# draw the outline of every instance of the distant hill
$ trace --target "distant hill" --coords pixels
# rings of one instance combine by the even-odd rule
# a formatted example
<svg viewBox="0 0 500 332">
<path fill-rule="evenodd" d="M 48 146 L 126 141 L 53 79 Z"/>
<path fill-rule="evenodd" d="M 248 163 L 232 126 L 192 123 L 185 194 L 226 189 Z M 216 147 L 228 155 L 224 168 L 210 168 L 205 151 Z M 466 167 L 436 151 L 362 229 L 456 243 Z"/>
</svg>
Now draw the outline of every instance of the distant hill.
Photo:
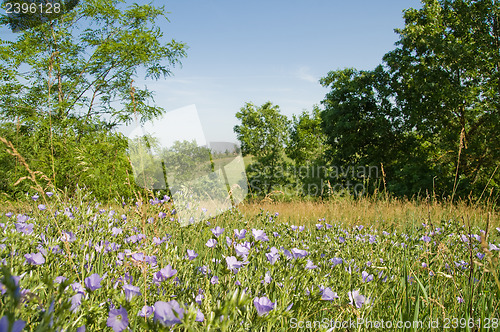
<svg viewBox="0 0 500 332">
<path fill-rule="evenodd" d="M 238 144 L 234 143 L 226 142 L 209 142 L 209 147 L 213 152 L 218 153 L 225 153 L 226 151 L 230 153 L 234 153 L 239 152 L 239 148 Z"/>
</svg>

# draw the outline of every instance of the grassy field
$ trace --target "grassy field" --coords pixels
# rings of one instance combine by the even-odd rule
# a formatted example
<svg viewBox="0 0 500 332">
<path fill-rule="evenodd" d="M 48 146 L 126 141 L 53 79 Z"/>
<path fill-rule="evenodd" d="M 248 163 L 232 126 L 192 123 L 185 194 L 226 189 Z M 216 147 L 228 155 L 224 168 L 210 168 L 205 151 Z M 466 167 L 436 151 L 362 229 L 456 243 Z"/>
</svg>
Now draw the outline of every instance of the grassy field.
<svg viewBox="0 0 500 332">
<path fill-rule="evenodd" d="M 99 331 L 149 330 L 210 331 L 288 331 L 298 330 L 323 331 L 361 331 L 377 329 L 440 331 L 444 330 L 491 331 L 499 329 L 500 295 L 499 269 L 500 225 L 494 208 L 395 200 L 334 200 L 326 202 L 304 202 L 282 203 L 269 201 L 246 203 L 223 214 L 188 227 L 178 227 L 170 200 L 166 198 L 120 205 L 102 206 L 79 192 L 75 198 L 68 200 L 59 195 L 40 194 L 15 204 L 3 203 L 0 219 L 0 248 L 1 276 L 0 325 L 15 322 L 27 331 L 74 330 Z"/>
<path fill-rule="evenodd" d="M 453 204 L 421 201 L 412 201 L 396 199 L 385 199 L 377 200 L 368 198 L 358 200 L 342 199 L 323 201 L 313 201 L 277 202 L 266 200 L 258 202 L 240 204 L 240 209 L 244 215 L 252 216 L 258 214 L 262 210 L 267 211 L 278 212 L 282 220 L 302 225 L 314 226 L 317 220 L 322 218 L 347 225 L 357 225 L 404 228 L 411 224 L 420 223 L 438 222 L 442 220 L 455 220 L 482 227 L 486 227 L 486 222 L 490 217 L 490 225 L 500 226 L 500 221 L 498 217 L 498 212 L 493 206 L 475 206 L 461 202 Z"/>
</svg>

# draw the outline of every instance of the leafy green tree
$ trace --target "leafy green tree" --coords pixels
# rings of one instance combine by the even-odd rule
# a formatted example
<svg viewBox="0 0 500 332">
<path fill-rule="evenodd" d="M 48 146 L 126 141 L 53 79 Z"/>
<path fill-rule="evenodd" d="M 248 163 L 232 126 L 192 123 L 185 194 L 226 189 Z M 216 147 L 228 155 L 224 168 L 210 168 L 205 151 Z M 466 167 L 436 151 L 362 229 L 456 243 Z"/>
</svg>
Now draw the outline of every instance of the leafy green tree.
<svg viewBox="0 0 500 332">
<path fill-rule="evenodd" d="M 422 8 L 405 10 L 405 27 L 396 31 L 400 37 L 397 48 L 384 56 L 385 67 L 380 66 L 372 71 L 360 71 L 349 69 L 331 72 L 320 83 L 331 88 L 324 101 L 325 110 L 322 114 L 332 162 L 344 163 L 384 165 L 388 188 L 395 193 L 408 196 L 436 189 L 438 193 L 453 196 L 458 185 L 457 193 L 464 197 L 471 195 L 479 196 L 486 185 L 498 188 L 499 174 L 495 172 L 500 156 L 500 138 L 497 133 L 500 128 L 500 55 L 498 51 L 500 44 L 500 5 L 498 1 L 448 0 L 424 0 Z"/>
<path fill-rule="evenodd" d="M 15 41 L 0 41 L 0 117 L 4 134 L 13 140 L 32 168 L 48 175 L 57 186 L 73 188 L 79 180 L 80 187 L 86 184 L 100 185 L 92 179 L 101 177 L 102 173 L 117 168 L 121 170 L 114 175 L 130 173 L 130 167 L 126 161 L 126 141 L 124 137 L 108 132 L 121 124 L 126 124 L 135 119 L 146 121 L 162 114 L 162 109 L 150 103 L 154 94 L 145 88 L 134 87 L 133 82 L 139 75 L 154 79 L 169 76 L 173 67 L 185 56 L 186 45 L 165 38 L 157 23 L 165 14 L 165 7 L 155 7 L 149 4 L 125 6 L 125 1 L 113 0 L 82 0 L 73 10 L 51 21 L 23 31 Z M 14 172 L 17 177 L 23 171 L 19 164 Z M 108 192 L 107 188 L 91 188 L 96 192 Z M 110 138 L 105 145 L 98 144 L 103 137 Z M 87 165 L 107 165 L 102 170 Z M 121 183 L 127 180 L 117 176 L 115 182 Z M 8 17 L 2 16 L 2 23 L 9 23 Z M 8 171 L 2 167 L 2 176 L 6 176 Z M 14 183 L 17 179 L 9 177 L 8 183 Z"/>
<path fill-rule="evenodd" d="M 317 160 L 321 159 L 325 152 L 326 145 L 325 147 L 326 136 L 323 131 L 321 116 L 320 114 L 321 110 L 316 104 L 310 114 L 305 110 L 298 117 L 293 114 L 292 123 L 292 127 L 289 144 L 287 148 L 287 153 L 289 157 L 295 161 L 296 165 L 305 165 L 312 164 Z"/>
<path fill-rule="evenodd" d="M 289 145 L 287 147 L 287 154 L 294 162 L 293 174 L 297 185 L 297 190 L 302 193 L 316 194 L 317 195 L 322 194 L 321 188 L 325 189 L 326 183 L 325 151 L 327 146 L 326 141 L 327 137 L 322 128 L 321 109 L 315 104 L 311 112 L 303 111 L 298 117 L 293 114 Z M 327 193 L 323 189 L 323 194 Z"/>
<path fill-rule="evenodd" d="M 147 104 L 152 97 L 152 91 L 135 88 L 132 95 L 131 90 L 134 78 L 138 76 L 139 70 L 147 77 L 157 79 L 170 75 L 171 66 L 175 65 L 185 54 L 185 45 L 174 40 L 164 42 L 162 33 L 155 23 L 165 15 L 163 7 L 157 8 L 151 5 L 140 5 L 134 4 L 126 8 L 120 8 L 124 1 L 112 0 L 87 0 L 81 2 L 75 9 L 60 18 L 25 31 L 21 33 L 15 42 L 2 41 L 0 49 L 0 65 L 3 72 L 0 93 L 1 119 L 28 121 L 51 115 L 53 121 L 69 121 L 73 119 L 89 122 L 99 118 L 107 127 L 113 127 L 120 123 L 130 123 L 136 116 L 145 121 L 161 114 L 162 109 Z"/>
<path fill-rule="evenodd" d="M 259 107 L 256 106 L 251 103 L 247 103 L 236 114 L 236 118 L 241 121 L 241 125 L 236 125 L 234 129 L 238 139 L 241 143 L 242 155 L 252 155 L 255 159 L 249 168 L 248 173 L 250 183 L 253 187 L 254 191 L 263 191 L 268 194 L 276 184 L 281 184 L 286 182 L 286 170 L 287 168 L 285 150 L 289 140 L 290 121 L 283 115 L 280 112 L 279 106 L 268 102 Z"/>
<path fill-rule="evenodd" d="M 406 124 L 399 108 L 393 101 L 395 96 L 391 86 L 391 78 L 381 65 L 371 71 L 359 71 L 351 68 L 329 72 L 327 76 L 320 80 L 322 85 L 331 89 L 322 102 L 326 109 L 321 114 L 323 120 L 322 125 L 327 136 L 329 165 L 337 169 L 352 167 L 364 170 L 352 177 L 352 171 L 349 178 L 337 179 L 341 182 L 367 181 L 369 185 L 365 189 L 373 191 L 376 186 L 380 186 L 382 174 L 381 166 L 390 177 L 388 183 L 390 191 L 402 195 L 410 195 L 422 187 L 428 187 L 432 182 L 432 176 L 428 177 L 429 169 L 426 165 L 426 155 L 419 145 L 414 135 L 407 131 Z M 374 174 L 369 170 L 376 167 L 379 171 Z"/>
<path fill-rule="evenodd" d="M 500 152 L 500 89 L 500 2 L 491 0 L 424 0 L 421 10 L 409 9 L 404 14 L 405 28 L 396 30 L 400 37 L 397 48 L 385 55 L 384 60 L 389 66 L 397 101 L 408 126 L 419 138 L 419 143 L 431 147 L 433 156 L 432 161 L 441 172 L 440 185 L 449 193 L 455 184 L 454 177 L 458 176 L 458 191 L 465 196 L 472 192 L 478 195 L 485 187 L 499 162 Z M 498 186 L 499 177 L 497 172 L 492 184 Z"/>
</svg>

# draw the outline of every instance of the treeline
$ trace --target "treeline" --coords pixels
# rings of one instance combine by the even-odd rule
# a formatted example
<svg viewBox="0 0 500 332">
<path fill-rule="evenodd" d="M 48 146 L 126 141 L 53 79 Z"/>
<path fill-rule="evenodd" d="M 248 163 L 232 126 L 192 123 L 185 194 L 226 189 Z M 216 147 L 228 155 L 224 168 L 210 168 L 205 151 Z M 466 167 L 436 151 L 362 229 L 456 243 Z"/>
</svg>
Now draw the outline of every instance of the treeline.
<svg viewBox="0 0 500 332">
<path fill-rule="evenodd" d="M 500 190 L 500 51 L 500 2 L 492 0 L 457 0 L 453 1 L 423 0 L 421 10 L 411 9 L 404 12 L 405 28 L 395 30 L 399 35 L 397 47 L 383 57 L 383 63 L 374 69 L 367 71 L 350 68 L 328 72 L 319 82 L 330 90 L 321 102 L 323 109 L 314 108 L 311 114 L 304 113 L 290 121 L 279 112 L 279 107 L 267 103 L 259 107 L 247 103 L 236 116 L 242 121 L 235 129 L 241 142 L 243 152 L 254 156 L 255 162 L 249 167 L 250 187 L 254 192 L 266 194 L 274 190 L 290 189 L 299 194 L 318 194 L 346 192 L 351 194 L 370 193 L 383 190 L 398 196 L 434 196 L 446 199 L 457 197 L 473 200 L 488 199 L 498 201 Z"/>
<path fill-rule="evenodd" d="M 500 4 L 494 0 L 424 0 L 420 10 L 410 9 L 404 12 L 405 28 L 395 31 L 400 35 L 395 49 L 384 56 L 381 64 L 372 70 L 343 69 L 329 72 L 319 83 L 331 90 L 312 109 L 290 119 L 281 114 L 279 107 L 269 102 L 263 105 L 245 104 L 235 116 L 241 123 L 234 128 L 241 143 L 241 151 L 253 159 L 246 169 L 250 195 L 264 196 L 276 190 L 292 196 L 360 195 L 381 192 L 410 197 L 415 195 L 498 201 L 500 180 L 500 20 Z M 165 37 L 155 23 L 164 13 L 165 9 L 147 5 L 127 6 L 116 0 L 82 1 L 70 12 L 50 22 L 23 31 L 15 42 L 0 41 L 0 137 L 5 139 L 0 150 L 0 190 L 5 197 L 14 198 L 32 190 L 27 165 L 44 187 L 67 188 L 70 192 L 78 186 L 88 188 L 96 198 L 108 200 L 117 197 L 131 197 L 138 186 L 132 170 L 127 139 L 116 131 L 117 125 L 130 123 L 135 119 L 143 122 L 161 115 L 164 110 L 151 104 L 152 91 L 135 88 L 132 80 L 140 71 L 153 79 L 169 76 L 172 68 L 185 56 L 185 45 Z M 154 181 L 166 181 L 160 172 Z"/>
</svg>

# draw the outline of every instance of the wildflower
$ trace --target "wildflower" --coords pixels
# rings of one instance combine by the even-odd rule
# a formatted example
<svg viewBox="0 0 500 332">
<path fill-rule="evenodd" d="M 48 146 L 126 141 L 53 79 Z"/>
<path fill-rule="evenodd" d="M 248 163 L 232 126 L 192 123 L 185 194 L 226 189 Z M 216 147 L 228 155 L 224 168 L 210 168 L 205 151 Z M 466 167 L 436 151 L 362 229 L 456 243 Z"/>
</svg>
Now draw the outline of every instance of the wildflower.
<svg viewBox="0 0 500 332">
<path fill-rule="evenodd" d="M 374 277 L 373 276 L 372 274 L 369 274 L 365 271 L 363 271 L 362 274 L 362 281 L 364 282 L 368 282 L 372 281 Z"/>
<path fill-rule="evenodd" d="M 159 218 L 162 219 L 166 217 L 166 213 L 164 212 L 159 212 Z"/>
<path fill-rule="evenodd" d="M 252 229 L 252 233 L 256 241 L 269 241 L 268 237 L 267 236 L 263 230 L 260 230 Z"/>
<path fill-rule="evenodd" d="M 38 207 L 39 210 L 44 211 L 46 208 L 47 207 L 43 204 L 39 204 Z"/>
<path fill-rule="evenodd" d="M 144 253 L 139 252 L 137 253 L 133 253 L 131 256 L 131 258 L 135 261 L 139 262 L 143 262 L 145 260 L 145 256 Z"/>
<path fill-rule="evenodd" d="M 323 228 L 323 225 L 321 224 L 316 224 L 317 229 L 319 230 Z"/>
<path fill-rule="evenodd" d="M 457 297 L 458 304 L 459 303 L 463 303 L 464 301 L 464 299 L 460 297 Z"/>
<path fill-rule="evenodd" d="M 489 246 L 489 250 L 492 251 L 500 251 L 500 248 L 494 244 L 490 243 Z"/>
<path fill-rule="evenodd" d="M 120 332 L 126 329 L 129 323 L 126 309 L 120 306 L 120 309 L 111 309 L 109 312 L 109 316 L 107 320 L 107 326 L 112 328 L 114 332 Z"/>
<path fill-rule="evenodd" d="M 41 253 L 36 253 L 34 254 L 25 254 L 24 256 L 29 264 L 36 265 L 41 265 L 45 263 L 45 259 Z"/>
<path fill-rule="evenodd" d="M 329 260 L 333 263 L 333 266 L 335 266 L 339 264 L 342 264 L 343 261 L 342 258 L 339 258 L 335 257 Z"/>
<path fill-rule="evenodd" d="M 264 283 L 268 284 L 271 283 L 272 279 L 272 278 L 269 271 L 267 271 L 264 277 L 264 280 L 260 283 Z"/>
<path fill-rule="evenodd" d="M 145 305 L 138 314 L 138 316 L 143 317 L 148 317 L 152 315 L 154 310 L 153 311 L 153 307 Z"/>
<path fill-rule="evenodd" d="M 78 293 L 74 295 L 70 298 L 71 304 L 70 311 L 72 312 L 76 312 L 81 304 L 82 298 L 83 298 L 83 294 L 82 293 Z"/>
<path fill-rule="evenodd" d="M 305 228 L 305 226 L 299 226 L 299 231 L 303 231 Z"/>
<path fill-rule="evenodd" d="M 209 239 L 206 244 L 206 246 L 210 248 L 214 248 L 217 244 L 217 240 L 213 239 Z"/>
<path fill-rule="evenodd" d="M 203 294 L 198 294 L 195 299 L 195 302 L 199 305 L 201 305 L 203 299 L 205 298 Z"/>
<path fill-rule="evenodd" d="M 121 228 L 113 227 L 111 231 L 112 235 L 114 235 L 114 236 L 122 234 L 122 232 L 123 232 Z"/>
<path fill-rule="evenodd" d="M 133 235 L 131 236 L 124 240 L 128 243 L 136 243 L 139 239 L 137 235 Z"/>
<path fill-rule="evenodd" d="M 30 218 L 28 216 L 19 214 L 17 216 L 17 222 L 23 224 L 27 222 Z"/>
<path fill-rule="evenodd" d="M 154 317 L 155 321 L 159 321 L 162 325 L 167 326 L 175 325 L 176 324 L 181 323 L 181 320 L 183 317 L 184 310 L 180 307 L 177 301 L 173 300 L 168 302 L 159 301 L 154 304 Z M 178 317 L 174 314 L 174 310 L 176 312 Z"/>
<path fill-rule="evenodd" d="M 76 237 L 73 232 L 69 231 L 70 232 L 62 231 L 62 236 L 60 238 L 61 241 L 65 242 L 74 242 L 76 239 Z"/>
<path fill-rule="evenodd" d="M 204 316 L 202 312 L 201 313 L 200 309 L 197 309 L 197 314 L 195 320 L 197 322 L 203 322 L 204 320 Z"/>
<path fill-rule="evenodd" d="M 193 250 L 188 249 L 187 252 L 188 258 L 189 260 L 193 260 L 199 255 Z"/>
<path fill-rule="evenodd" d="M 429 243 L 431 240 L 432 239 L 428 236 L 426 235 L 422 237 L 421 240 L 427 243 Z"/>
<path fill-rule="evenodd" d="M 338 239 L 340 243 L 344 243 L 345 242 L 345 238 L 340 236 L 339 237 Z"/>
<path fill-rule="evenodd" d="M 67 278 L 63 276 L 59 276 L 54 279 L 54 283 L 60 284 L 61 283 L 65 281 L 66 279 L 67 281 Z"/>
<path fill-rule="evenodd" d="M 232 243 L 232 239 L 227 236 L 226 237 L 226 243 L 228 247 L 231 247 Z"/>
<path fill-rule="evenodd" d="M 140 295 L 142 294 L 140 291 L 139 287 L 128 284 L 124 284 L 123 288 L 125 292 L 125 296 L 127 301 L 131 301 L 134 296 Z"/>
<path fill-rule="evenodd" d="M 155 255 L 151 255 L 153 256 L 146 256 L 145 258 L 145 262 L 149 264 L 150 264 L 151 267 L 155 267 L 157 264 L 157 259 Z"/>
<path fill-rule="evenodd" d="M 213 276 L 210 281 L 212 285 L 213 284 L 219 284 L 219 278 L 217 276 Z"/>
<path fill-rule="evenodd" d="M 33 233 L 33 230 L 34 224 L 30 223 L 31 224 L 21 223 L 17 223 L 15 224 L 16 230 L 17 232 L 29 235 Z"/>
<path fill-rule="evenodd" d="M 33 201 L 35 201 L 39 198 L 38 194 L 35 194 L 35 195 L 31 197 Z"/>
<path fill-rule="evenodd" d="M 85 293 L 84 289 L 80 283 L 76 282 L 72 284 L 71 285 L 71 286 L 73 290 L 74 291 L 78 293 L 84 294 Z"/>
<path fill-rule="evenodd" d="M 270 253 L 266 253 L 265 255 L 268 260 L 271 264 L 274 264 L 278 259 L 279 261 L 279 254 L 278 250 L 274 247 L 273 246 L 270 250 Z"/>
<path fill-rule="evenodd" d="M 468 243 L 469 241 L 466 235 L 462 234 L 460 237 L 461 239 L 464 243 Z"/>
<path fill-rule="evenodd" d="M 153 237 L 153 242 L 155 245 L 159 245 L 164 242 L 165 242 L 165 241 L 156 237 Z"/>
<path fill-rule="evenodd" d="M 98 289 L 102 287 L 100 284 L 100 282 L 104 279 L 100 278 L 99 274 L 96 273 L 84 279 L 85 286 L 90 290 L 93 291 Z"/>
<path fill-rule="evenodd" d="M 330 287 L 326 287 L 322 292 L 321 300 L 332 301 L 335 299 L 339 298 L 339 297 L 336 292 L 333 292 Z"/>
<path fill-rule="evenodd" d="M 239 268 L 242 266 L 242 263 L 238 261 L 236 257 L 232 256 L 228 257 L 226 257 L 226 261 L 228 268 L 229 269 L 233 271 L 235 273 L 237 273 Z"/>
<path fill-rule="evenodd" d="M 253 302 L 259 316 L 267 315 L 270 311 L 274 309 L 275 303 L 271 302 L 267 297 L 260 297 L 262 298 L 255 297 Z"/>
<path fill-rule="evenodd" d="M 214 236 L 218 237 L 224 232 L 224 228 L 219 228 L 221 227 L 217 226 L 213 229 L 211 229 L 211 230 L 214 235 Z"/>
<path fill-rule="evenodd" d="M 476 255 L 481 261 L 484 257 L 486 255 L 483 253 L 478 252 Z"/>
<path fill-rule="evenodd" d="M 308 260 L 306 265 L 305 268 L 308 269 L 315 269 L 319 267 L 315 265 L 314 264 L 311 260 Z"/>
<path fill-rule="evenodd" d="M 236 252 L 236 253 L 238 256 L 245 257 L 249 255 L 249 250 L 246 246 L 239 244 L 238 244 L 234 247 Z"/>
<path fill-rule="evenodd" d="M 234 231 L 235 236 L 239 239 L 240 239 L 240 240 L 245 238 L 246 234 L 246 229 L 243 229 L 239 231 L 236 228 Z"/>
<path fill-rule="evenodd" d="M 177 270 L 172 268 L 170 265 L 168 265 L 159 271 L 164 279 L 167 279 L 173 276 L 177 273 Z"/>
<path fill-rule="evenodd" d="M 293 248 L 291 251 L 292 254 L 294 258 L 302 258 L 309 254 L 306 252 L 308 251 L 297 249 L 298 248 Z"/>
<path fill-rule="evenodd" d="M 26 324 L 26 322 L 21 320 L 18 320 L 14 322 L 11 330 L 9 330 L 9 322 L 7 316 L 5 316 L 0 319 L 0 331 L 6 331 L 19 332 L 23 331 L 24 328 Z"/>
<path fill-rule="evenodd" d="M 206 275 L 211 273 L 211 271 L 207 266 L 203 265 L 204 266 L 198 267 L 198 269 L 202 274 Z"/>
<path fill-rule="evenodd" d="M 351 292 L 348 292 L 349 300 L 350 298 L 350 303 L 351 305 L 355 305 L 358 309 L 361 308 L 364 303 L 368 301 L 366 299 L 363 295 L 359 294 L 359 290 L 355 290 Z"/>
</svg>

